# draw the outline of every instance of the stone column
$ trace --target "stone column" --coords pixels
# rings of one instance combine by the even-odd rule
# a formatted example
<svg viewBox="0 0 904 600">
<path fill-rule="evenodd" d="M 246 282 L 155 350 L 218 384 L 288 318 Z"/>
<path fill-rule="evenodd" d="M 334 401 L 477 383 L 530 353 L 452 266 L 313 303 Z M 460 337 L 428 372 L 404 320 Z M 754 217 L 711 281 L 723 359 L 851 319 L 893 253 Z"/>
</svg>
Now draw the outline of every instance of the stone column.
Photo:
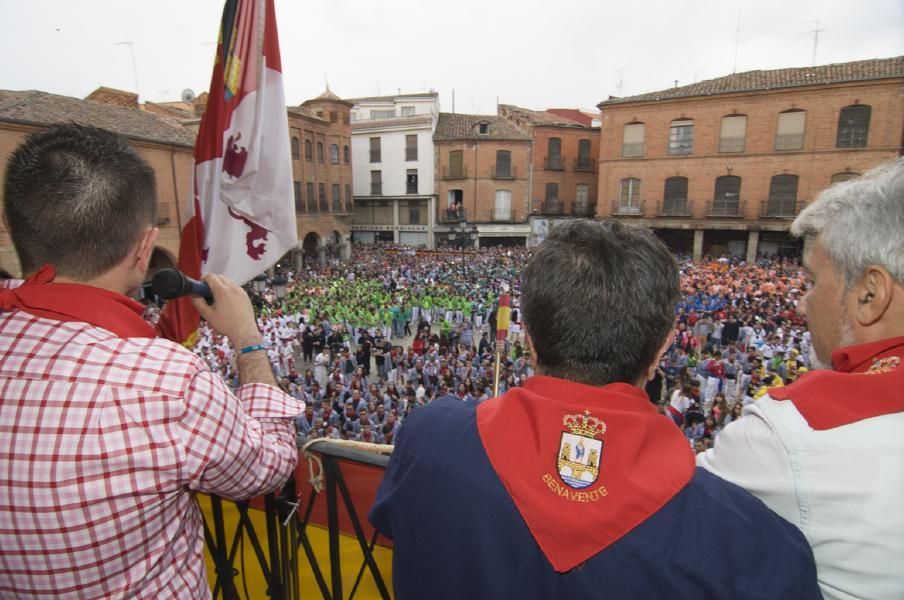
<svg viewBox="0 0 904 600">
<path fill-rule="evenodd" d="M 702 259 L 703 247 L 704 229 L 694 229 L 693 252 L 693 260 L 698 261 Z"/>
<path fill-rule="evenodd" d="M 352 253 L 351 234 L 346 235 L 342 236 L 342 241 L 340 247 L 340 259 L 344 261 L 349 261 L 352 257 Z"/>
<path fill-rule="evenodd" d="M 399 206 L 400 200 L 395 199 L 392 200 L 393 214 L 393 242 L 397 244 L 399 243 Z"/>
<path fill-rule="evenodd" d="M 750 230 L 748 233 L 748 241 L 747 246 L 746 261 L 748 264 L 752 264 L 756 261 L 759 237 L 759 230 Z"/>
</svg>

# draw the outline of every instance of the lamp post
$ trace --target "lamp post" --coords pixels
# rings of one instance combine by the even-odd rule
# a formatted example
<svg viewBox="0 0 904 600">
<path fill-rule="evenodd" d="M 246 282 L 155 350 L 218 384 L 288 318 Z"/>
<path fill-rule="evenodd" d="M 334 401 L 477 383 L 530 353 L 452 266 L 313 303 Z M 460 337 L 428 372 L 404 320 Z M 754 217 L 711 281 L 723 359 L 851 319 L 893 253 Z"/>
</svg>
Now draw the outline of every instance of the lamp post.
<svg viewBox="0 0 904 600">
<path fill-rule="evenodd" d="M 285 298 L 286 292 L 286 288 L 288 281 L 283 275 L 279 275 L 272 280 L 272 282 L 276 297 L 279 301 Z"/>
<path fill-rule="evenodd" d="M 262 273 L 257 276 L 252 280 L 252 284 L 254 289 L 258 294 L 262 294 L 265 292 L 267 284 L 267 276 Z"/>
</svg>

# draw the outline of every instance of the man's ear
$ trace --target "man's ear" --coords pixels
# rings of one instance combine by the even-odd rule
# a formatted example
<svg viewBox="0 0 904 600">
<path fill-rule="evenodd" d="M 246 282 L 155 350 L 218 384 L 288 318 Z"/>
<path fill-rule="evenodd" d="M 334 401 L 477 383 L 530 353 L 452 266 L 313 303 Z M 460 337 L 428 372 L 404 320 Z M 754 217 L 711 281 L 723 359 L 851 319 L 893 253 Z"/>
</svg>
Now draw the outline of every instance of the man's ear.
<svg viewBox="0 0 904 600">
<path fill-rule="evenodd" d="M 672 335 L 672 331 L 669 331 L 664 340 L 661 346 L 657 352 L 652 363 L 648 367 L 645 372 L 644 380 L 640 383 L 644 384 L 654 378 L 662 356 L 665 354 L 671 345 L 673 336 Z"/>
<path fill-rule="evenodd" d="M 850 293 L 854 296 L 856 303 L 853 310 L 855 318 L 859 325 L 866 327 L 873 325 L 881 319 L 889 308 L 894 292 L 895 281 L 889 271 L 882 266 L 872 265 L 865 269 L 864 273 L 860 280 L 852 289 Z"/>
<path fill-rule="evenodd" d="M 142 273 L 146 273 L 149 267 L 149 263 L 154 251 L 160 231 L 158 227 L 149 227 L 139 243 L 135 256 L 135 265 Z"/>
</svg>

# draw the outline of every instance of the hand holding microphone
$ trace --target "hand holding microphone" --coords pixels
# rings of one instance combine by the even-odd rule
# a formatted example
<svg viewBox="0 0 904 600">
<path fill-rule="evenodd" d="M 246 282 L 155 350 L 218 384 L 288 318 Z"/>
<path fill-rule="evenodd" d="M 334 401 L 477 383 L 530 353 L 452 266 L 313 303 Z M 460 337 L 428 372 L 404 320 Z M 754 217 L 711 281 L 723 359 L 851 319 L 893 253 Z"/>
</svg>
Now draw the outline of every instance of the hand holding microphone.
<svg viewBox="0 0 904 600">
<path fill-rule="evenodd" d="M 157 295 L 167 300 L 188 295 L 201 317 L 207 321 L 214 330 L 228 337 L 236 348 L 240 348 L 261 343 L 261 335 L 258 329 L 251 301 L 244 289 L 223 275 L 208 274 L 198 281 L 187 276 L 175 269 L 168 268 L 159 270 L 152 279 L 152 288 Z"/>
</svg>

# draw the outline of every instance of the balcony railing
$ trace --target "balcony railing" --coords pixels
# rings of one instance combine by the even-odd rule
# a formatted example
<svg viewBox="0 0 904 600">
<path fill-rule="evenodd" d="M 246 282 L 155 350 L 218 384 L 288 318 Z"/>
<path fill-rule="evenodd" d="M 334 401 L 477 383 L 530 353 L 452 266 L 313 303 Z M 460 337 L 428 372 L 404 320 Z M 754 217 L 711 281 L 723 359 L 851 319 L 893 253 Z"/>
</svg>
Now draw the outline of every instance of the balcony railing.
<svg viewBox="0 0 904 600">
<path fill-rule="evenodd" d="M 462 167 L 453 169 L 448 166 L 444 166 L 442 173 L 442 179 L 446 180 L 467 179 L 468 177 L 468 169 L 466 165 Z"/>
<path fill-rule="evenodd" d="M 342 204 L 340 200 L 333 200 L 332 203 L 332 212 L 333 212 L 337 213 L 342 212 Z"/>
<path fill-rule="evenodd" d="M 685 198 L 674 198 L 672 199 L 663 199 L 660 203 L 657 213 L 658 216 L 675 217 L 692 217 L 689 200 Z"/>
<path fill-rule="evenodd" d="M 596 172 L 595 163 L 588 157 L 586 158 L 581 158 L 573 159 L 573 171 L 580 172 Z"/>
<path fill-rule="evenodd" d="M 799 201 L 788 199 L 778 200 L 772 199 L 763 201 L 761 207 L 761 218 L 794 219 L 803 207 L 803 203 Z"/>
<path fill-rule="evenodd" d="M 327 200 L 325 198 L 321 198 L 319 204 L 320 213 L 321 212 L 329 212 L 329 204 Z"/>
<path fill-rule="evenodd" d="M 625 203 L 619 200 L 612 200 L 611 205 L 611 214 L 614 216 L 644 216 L 645 202 L 644 200 L 637 200 L 627 203 Z"/>
<path fill-rule="evenodd" d="M 439 222 L 443 224 L 464 222 L 467 221 L 467 214 L 464 208 L 459 205 L 455 205 L 457 206 L 440 209 L 438 217 Z"/>
<path fill-rule="evenodd" d="M 572 208 L 572 215 L 578 217 L 595 217 L 596 213 L 596 204 L 587 202 L 576 202 Z"/>
<path fill-rule="evenodd" d="M 739 217 L 743 216 L 744 206 L 744 201 L 740 200 L 714 200 L 708 205 L 707 216 L 712 217 Z"/>
<path fill-rule="evenodd" d="M 491 165 L 490 172 L 490 177 L 494 179 L 505 179 L 509 180 L 517 178 L 517 166 L 510 166 L 506 169 L 505 167 L 500 168 L 500 165 Z"/>
<path fill-rule="evenodd" d="M 562 215 L 564 212 L 564 205 L 562 201 L 558 199 L 547 199 L 542 202 L 541 209 L 541 213 L 545 215 Z"/>
<path fill-rule="evenodd" d="M 544 169 L 549 170 L 564 170 L 564 162 L 561 155 L 554 155 L 548 156 L 544 159 Z"/>
<path fill-rule="evenodd" d="M 515 213 L 514 209 L 505 209 L 493 208 L 488 211 L 489 215 L 489 222 L 505 222 L 510 223 L 515 221 Z"/>
</svg>

